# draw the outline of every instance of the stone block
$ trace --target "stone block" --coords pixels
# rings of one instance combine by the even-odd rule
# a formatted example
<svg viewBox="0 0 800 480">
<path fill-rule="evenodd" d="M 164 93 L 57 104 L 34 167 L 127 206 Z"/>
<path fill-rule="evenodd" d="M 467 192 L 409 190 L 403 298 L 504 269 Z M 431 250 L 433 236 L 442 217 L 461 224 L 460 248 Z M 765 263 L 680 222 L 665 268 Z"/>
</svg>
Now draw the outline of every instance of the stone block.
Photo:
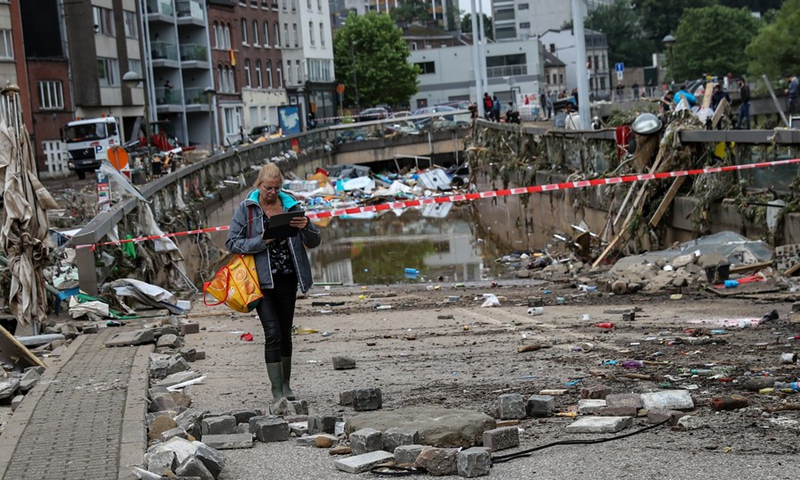
<svg viewBox="0 0 800 480">
<path fill-rule="evenodd" d="M 605 399 L 607 395 L 611 393 L 610 387 L 603 385 L 594 385 L 583 388 L 581 391 L 581 399 Z"/>
<path fill-rule="evenodd" d="M 177 464 L 175 452 L 171 451 L 164 451 L 161 452 L 146 454 L 145 459 L 148 471 L 157 475 L 166 476 L 170 474 L 174 474 Z"/>
<path fill-rule="evenodd" d="M 419 455 L 425 447 L 424 445 L 414 444 L 416 445 L 402 445 L 395 448 L 394 453 L 395 462 L 399 465 L 413 465 Z"/>
<path fill-rule="evenodd" d="M 692 430 L 702 428 L 704 425 L 703 421 L 698 417 L 689 415 L 686 415 L 677 420 L 677 426 L 681 427 L 687 430 Z"/>
<path fill-rule="evenodd" d="M 82 334 L 97 334 L 99 330 L 97 325 L 95 324 L 91 324 L 84 326 L 82 330 Z"/>
<path fill-rule="evenodd" d="M 18 389 L 20 384 L 20 380 L 15 378 L 10 378 L 0 382 L 0 400 L 14 397 Z"/>
<path fill-rule="evenodd" d="M 13 397 L 11 401 L 11 408 L 12 412 L 16 411 L 16 410 L 22 402 L 26 396 L 22 395 L 18 395 L 14 397 Z"/>
<path fill-rule="evenodd" d="M 425 447 L 417 458 L 415 466 L 419 468 L 423 468 L 427 471 L 428 475 L 435 476 L 454 475 L 458 473 L 457 462 L 457 458 L 459 450 L 454 448 Z"/>
<path fill-rule="evenodd" d="M 533 395 L 528 398 L 526 406 L 526 412 L 529 417 L 548 417 L 554 414 L 554 397 L 549 395 Z"/>
<path fill-rule="evenodd" d="M 578 420 L 566 427 L 566 431 L 570 433 L 614 433 L 619 431 L 632 425 L 633 417 L 586 417 Z"/>
<path fill-rule="evenodd" d="M 694 408 L 693 400 L 689 391 L 685 390 L 668 390 L 664 391 L 641 394 L 643 407 L 649 410 L 688 410 Z"/>
<path fill-rule="evenodd" d="M 147 453 L 157 453 L 167 451 L 171 451 L 175 453 L 176 457 L 176 462 L 180 464 L 187 458 L 194 455 L 197 452 L 199 443 L 195 443 L 179 437 L 174 437 L 167 442 L 158 444 L 148 449 Z"/>
<path fill-rule="evenodd" d="M 356 368 L 356 362 L 353 358 L 345 356 L 332 356 L 332 362 L 334 370 L 343 370 L 352 369 Z"/>
<path fill-rule="evenodd" d="M 371 387 L 369 388 L 360 388 L 355 390 L 354 395 L 353 408 L 357 411 L 366 411 L 377 410 L 382 407 L 382 397 L 380 388 Z"/>
<path fill-rule="evenodd" d="M 380 450 L 363 454 L 335 460 L 334 465 L 337 470 L 343 471 L 348 473 L 357 474 L 368 471 L 373 467 L 379 464 L 394 460 L 393 454 Z"/>
<path fill-rule="evenodd" d="M 355 390 L 347 390 L 349 391 L 340 392 L 339 396 L 340 400 L 339 401 L 339 405 L 344 406 L 353 406 L 355 399 Z"/>
<path fill-rule="evenodd" d="M 495 402 L 495 409 L 496 417 L 502 419 L 524 419 L 527 415 L 527 409 L 525 400 L 521 394 L 504 394 L 499 396 Z"/>
<path fill-rule="evenodd" d="M 172 438 L 177 437 L 187 439 L 187 434 L 186 430 L 181 427 L 176 427 L 162 432 L 160 438 L 161 442 L 166 442 Z"/>
<path fill-rule="evenodd" d="M 200 360 L 205 360 L 206 358 L 206 352 L 204 351 L 197 351 L 195 356 L 195 360 L 199 361 Z"/>
<path fill-rule="evenodd" d="M 166 334 L 158 337 L 156 344 L 157 347 L 162 348 L 178 348 L 182 346 L 182 342 L 180 338 L 176 335 L 172 334 Z"/>
<path fill-rule="evenodd" d="M 383 449 L 391 453 L 395 452 L 396 448 L 403 445 L 413 445 L 419 443 L 419 433 L 416 429 L 397 427 L 392 427 L 383 432 Z"/>
<path fill-rule="evenodd" d="M 332 443 L 338 440 L 336 436 L 329 434 L 317 434 L 313 435 L 307 435 L 300 437 L 296 439 L 296 444 L 300 446 L 317 446 L 320 438 L 325 438 L 331 441 Z"/>
<path fill-rule="evenodd" d="M 153 398 L 148 407 L 151 412 L 173 411 L 177 411 L 178 407 L 173 398 L 169 393 L 163 393 Z"/>
<path fill-rule="evenodd" d="M 641 394 L 609 394 L 605 399 L 608 407 L 632 407 L 638 409 L 643 407 Z"/>
<path fill-rule="evenodd" d="M 540 395 L 544 395 L 559 396 L 565 395 L 568 391 L 568 389 L 544 389 L 539 392 Z"/>
<path fill-rule="evenodd" d="M 290 433 L 297 437 L 301 437 L 308 433 L 308 421 L 302 422 L 296 422 L 288 424 Z"/>
<path fill-rule="evenodd" d="M 204 439 L 206 435 L 220 435 L 233 434 L 236 430 L 237 423 L 235 417 L 231 415 L 226 415 L 222 416 L 205 416 L 201 423 L 201 431 Z"/>
<path fill-rule="evenodd" d="M 490 454 L 488 449 L 480 447 L 474 447 L 460 451 L 457 456 L 457 468 L 459 477 L 473 478 L 481 476 L 489 475 L 492 463 Z"/>
<path fill-rule="evenodd" d="M 197 334 L 200 332 L 200 328 L 199 323 L 193 322 L 187 322 L 181 323 L 180 330 L 181 335 Z"/>
<path fill-rule="evenodd" d="M 579 413 L 585 414 L 589 414 L 596 413 L 600 409 L 606 407 L 607 405 L 605 400 L 597 399 L 584 399 L 580 400 L 579 399 L 578 408 Z"/>
<path fill-rule="evenodd" d="M 308 415 L 308 404 L 306 400 L 294 400 L 289 402 L 295 412 L 295 415 Z"/>
<path fill-rule="evenodd" d="M 601 416 L 611 417 L 618 416 L 625 416 L 636 417 L 638 413 L 638 409 L 631 407 L 607 407 L 609 406 L 597 409 L 594 413 Z"/>
<path fill-rule="evenodd" d="M 201 480 L 215 480 L 213 475 L 201 461 L 194 456 L 190 456 L 180 463 L 174 472 L 180 476 L 193 477 L 197 477 Z"/>
<path fill-rule="evenodd" d="M 255 427 L 255 435 L 257 440 L 261 442 L 276 442 L 289 440 L 289 430 L 288 423 L 281 419 L 275 418 L 273 419 L 263 419 L 256 422 Z"/>
<path fill-rule="evenodd" d="M 105 344 L 106 347 L 131 346 L 141 345 L 155 342 L 155 337 L 153 329 L 144 329 L 131 332 L 122 332 L 114 334 Z"/>
<path fill-rule="evenodd" d="M 151 425 L 149 426 L 148 437 L 151 440 L 159 440 L 164 432 L 171 430 L 179 426 L 177 424 L 171 417 L 165 415 L 161 415 L 154 419 Z"/>
<path fill-rule="evenodd" d="M 165 335 L 178 335 L 179 333 L 178 329 L 174 326 L 170 325 L 161 325 L 163 326 L 156 327 L 151 329 L 155 338 L 159 338 Z"/>
<path fill-rule="evenodd" d="M 519 446 L 519 429 L 515 426 L 509 427 L 502 427 L 485 431 L 483 434 L 483 446 L 491 451 L 498 451 Z"/>
<path fill-rule="evenodd" d="M 335 434 L 335 430 L 336 422 L 341 421 L 341 417 L 331 416 L 318 416 L 312 415 L 308 417 L 308 433 L 311 435 L 321 433 Z"/>
<path fill-rule="evenodd" d="M 33 388 L 37 384 L 41 377 L 37 370 L 33 369 L 27 369 L 19 380 L 19 389 L 26 392 Z"/>
<path fill-rule="evenodd" d="M 230 434 L 204 435 L 202 438 L 203 443 L 210 447 L 218 450 L 252 448 L 253 444 L 253 439 L 252 434 L 246 433 L 248 434 Z"/>
<path fill-rule="evenodd" d="M 382 433 L 378 430 L 369 428 L 365 428 L 352 433 L 349 435 L 350 444 L 353 454 L 358 455 L 384 449 L 383 448 L 383 442 Z"/>
<path fill-rule="evenodd" d="M 182 347 L 178 352 L 182 358 L 188 362 L 194 362 L 198 359 L 196 357 L 197 353 L 195 348 Z"/>
<path fill-rule="evenodd" d="M 70 323 L 60 325 L 60 333 L 65 336 L 66 339 L 73 340 L 77 337 L 80 333 L 75 325 Z"/>
<path fill-rule="evenodd" d="M 166 376 L 176 374 L 182 372 L 189 371 L 191 367 L 186 359 L 179 355 L 176 355 L 168 360 L 165 370 Z"/>
<path fill-rule="evenodd" d="M 259 413 L 254 410 L 237 410 L 230 413 L 234 418 L 237 424 L 249 424 L 249 420 L 254 417 L 259 416 Z"/>
<path fill-rule="evenodd" d="M 677 425 L 679 420 L 688 414 L 675 410 L 649 410 L 647 417 L 649 423 L 657 424 L 669 420 L 669 425 L 673 426 Z"/>
<path fill-rule="evenodd" d="M 216 478 L 219 476 L 225 464 L 225 457 L 220 451 L 205 444 L 198 445 L 195 457 L 199 459 L 212 474 Z"/>
</svg>

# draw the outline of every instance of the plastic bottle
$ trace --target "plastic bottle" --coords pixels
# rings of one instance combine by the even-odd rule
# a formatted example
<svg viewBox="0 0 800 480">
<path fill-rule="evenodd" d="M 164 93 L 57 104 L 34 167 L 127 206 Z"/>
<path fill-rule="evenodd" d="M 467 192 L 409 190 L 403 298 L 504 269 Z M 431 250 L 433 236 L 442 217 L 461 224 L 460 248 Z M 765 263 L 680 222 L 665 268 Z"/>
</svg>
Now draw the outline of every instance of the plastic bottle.
<svg viewBox="0 0 800 480">
<path fill-rule="evenodd" d="M 712 376 L 715 372 L 711 369 L 692 369 L 688 372 L 693 375 L 706 376 Z"/>
<path fill-rule="evenodd" d="M 622 367 L 626 369 L 636 369 L 643 368 L 644 366 L 644 362 L 640 360 L 628 360 L 630 361 L 626 361 L 622 362 Z"/>
</svg>

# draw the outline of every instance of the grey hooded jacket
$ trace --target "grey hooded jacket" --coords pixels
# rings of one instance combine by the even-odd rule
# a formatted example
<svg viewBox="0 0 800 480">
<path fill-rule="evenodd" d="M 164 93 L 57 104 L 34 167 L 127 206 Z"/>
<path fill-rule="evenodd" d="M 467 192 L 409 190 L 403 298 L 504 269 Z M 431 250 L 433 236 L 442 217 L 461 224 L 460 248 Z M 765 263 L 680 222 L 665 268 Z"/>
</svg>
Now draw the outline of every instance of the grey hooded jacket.
<svg viewBox="0 0 800 480">
<path fill-rule="evenodd" d="M 254 255 L 260 286 L 267 289 L 274 287 L 268 248 L 262 239 L 264 219 L 264 214 L 259 204 L 260 191 L 254 190 L 246 199 L 237 206 L 230 224 L 226 246 L 234 254 L 250 254 Z M 313 284 L 310 263 L 304 247 L 311 248 L 317 247 L 321 241 L 321 236 L 319 231 L 313 223 L 309 222 L 308 226 L 295 237 L 289 237 L 290 250 L 301 291 L 306 293 Z M 279 197 L 285 211 L 297 211 L 302 209 L 296 199 L 288 193 L 281 191 Z"/>
</svg>

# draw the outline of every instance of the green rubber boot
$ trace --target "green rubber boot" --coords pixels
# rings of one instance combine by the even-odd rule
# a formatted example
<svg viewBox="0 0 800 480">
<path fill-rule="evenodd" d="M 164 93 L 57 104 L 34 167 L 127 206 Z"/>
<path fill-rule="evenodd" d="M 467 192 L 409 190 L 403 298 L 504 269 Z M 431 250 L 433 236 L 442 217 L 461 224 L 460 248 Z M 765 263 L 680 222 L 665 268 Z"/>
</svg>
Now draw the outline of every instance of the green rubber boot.
<svg viewBox="0 0 800 480">
<path fill-rule="evenodd" d="M 291 367 L 291 357 L 281 357 L 282 371 L 282 384 L 283 396 L 289 400 L 296 400 L 296 396 L 292 391 L 290 387 Z"/>
<path fill-rule="evenodd" d="M 271 390 L 274 398 L 273 402 L 277 403 L 280 399 L 285 397 L 284 392 L 282 363 L 275 362 L 277 363 L 266 363 L 269 380 L 271 383 Z"/>
</svg>

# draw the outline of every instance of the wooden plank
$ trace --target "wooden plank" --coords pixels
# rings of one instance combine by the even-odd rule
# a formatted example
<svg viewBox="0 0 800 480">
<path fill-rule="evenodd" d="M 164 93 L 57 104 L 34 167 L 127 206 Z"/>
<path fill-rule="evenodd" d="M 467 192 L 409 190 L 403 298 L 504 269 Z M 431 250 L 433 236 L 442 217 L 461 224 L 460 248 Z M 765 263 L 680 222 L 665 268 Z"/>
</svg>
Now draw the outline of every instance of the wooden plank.
<svg viewBox="0 0 800 480">
<path fill-rule="evenodd" d="M 37 366 L 46 367 L 46 365 L 27 348 L 20 343 L 13 335 L 0 325 L 0 359 L 14 366 L 23 369 L 30 366 Z"/>
<path fill-rule="evenodd" d="M 740 274 L 753 271 L 758 271 L 773 265 L 773 260 L 764 262 L 749 264 L 738 265 L 734 267 L 729 267 L 729 274 Z M 800 262 L 797 263 L 800 264 Z"/>
<path fill-rule="evenodd" d="M 677 177 L 673 182 L 652 218 L 650 221 L 650 225 L 654 227 L 658 225 L 661 219 L 672 202 L 686 178 L 687 177 Z"/>
<path fill-rule="evenodd" d="M 707 82 L 705 86 L 703 97 L 702 108 L 710 108 L 713 92 L 713 88 L 716 82 Z"/>
<path fill-rule="evenodd" d="M 791 267 L 783 272 L 783 276 L 788 277 L 794 276 L 794 274 L 798 272 L 800 269 L 800 262 L 797 262 Z"/>
</svg>

